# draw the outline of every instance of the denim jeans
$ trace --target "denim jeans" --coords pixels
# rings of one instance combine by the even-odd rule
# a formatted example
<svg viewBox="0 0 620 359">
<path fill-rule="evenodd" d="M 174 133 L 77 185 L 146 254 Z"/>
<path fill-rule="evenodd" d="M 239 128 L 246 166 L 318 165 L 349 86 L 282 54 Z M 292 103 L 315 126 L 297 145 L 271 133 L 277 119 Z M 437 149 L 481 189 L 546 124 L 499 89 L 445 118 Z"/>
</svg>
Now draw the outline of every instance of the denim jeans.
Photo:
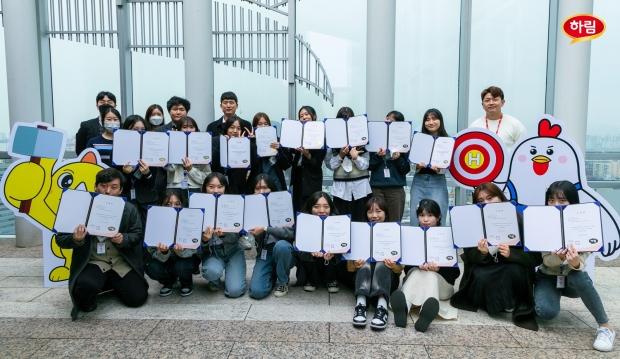
<svg viewBox="0 0 620 359">
<path fill-rule="evenodd" d="M 391 286 L 393 274 L 393 271 L 386 266 L 383 262 L 375 262 L 377 263 L 365 262 L 363 266 L 356 271 L 355 284 L 355 296 L 363 295 L 369 298 L 377 297 L 382 294 L 388 303 L 391 292 Z"/>
<path fill-rule="evenodd" d="M 164 286 L 174 284 L 178 278 L 182 287 L 187 287 L 192 286 L 193 282 L 192 276 L 194 267 L 198 264 L 200 260 L 195 254 L 190 257 L 186 258 L 177 257 L 173 259 L 170 258 L 164 263 L 154 258 L 150 259 L 146 264 L 144 268 L 147 275 L 152 279 L 157 281 Z"/>
<path fill-rule="evenodd" d="M 418 219 L 416 213 L 416 209 L 419 203 L 423 199 L 431 199 L 439 204 L 441 212 L 441 225 L 446 225 L 448 206 L 448 193 L 445 175 L 441 174 L 422 174 L 416 173 L 413 179 L 410 192 L 410 226 L 419 226 Z"/>
<path fill-rule="evenodd" d="M 219 286 L 221 285 L 221 278 L 225 271 L 226 275 L 225 282 L 225 295 L 229 297 L 235 298 L 243 295 L 246 289 L 246 263 L 243 249 L 238 245 L 227 252 L 225 252 L 222 245 L 212 246 L 204 250 L 204 255 L 202 265 L 202 274 L 205 279 L 214 283 Z"/>
<path fill-rule="evenodd" d="M 280 240 L 275 243 L 270 244 L 265 247 L 267 251 L 267 255 L 265 259 L 261 259 L 261 253 L 257 253 L 256 261 L 250 283 L 248 293 L 250 297 L 257 299 L 265 298 L 271 291 L 277 280 L 277 284 L 287 284 L 289 277 L 290 271 L 295 265 L 295 259 L 293 246 L 288 242 L 284 240 Z"/>
<path fill-rule="evenodd" d="M 536 274 L 534 288 L 535 308 L 537 315 L 546 320 L 554 319 L 559 314 L 560 308 L 560 297 L 565 296 L 571 298 L 576 298 L 580 297 L 583 303 L 594 317 L 598 324 L 603 324 L 608 322 L 608 318 L 606 314 L 601 300 L 589 276 L 585 271 L 575 270 L 570 271 L 566 277 L 564 289 L 556 288 L 557 275 L 547 275 L 538 270 Z"/>
</svg>

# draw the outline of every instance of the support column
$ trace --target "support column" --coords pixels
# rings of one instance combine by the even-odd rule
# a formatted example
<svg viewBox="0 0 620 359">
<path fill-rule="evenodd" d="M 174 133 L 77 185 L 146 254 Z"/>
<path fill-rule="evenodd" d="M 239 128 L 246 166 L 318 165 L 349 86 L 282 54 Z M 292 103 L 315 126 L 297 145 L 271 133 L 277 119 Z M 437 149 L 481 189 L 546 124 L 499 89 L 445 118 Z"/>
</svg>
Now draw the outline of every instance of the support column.
<svg viewBox="0 0 620 359">
<path fill-rule="evenodd" d="M 563 34 L 561 27 L 564 20 L 569 17 L 576 14 L 593 14 L 593 0 L 574 0 L 572 1 L 558 1 L 558 16 L 557 33 L 562 35 L 557 36 L 555 70 L 555 78 L 553 112 L 554 117 L 566 123 L 568 128 L 567 135 L 575 141 L 585 155 L 588 104 L 590 65 L 591 41 L 571 43 L 571 39 Z"/>
<path fill-rule="evenodd" d="M 289 0 L 288 5 L 288 29 L 287 46 L 288 56 L 287 69 L 288 91 L 288 119 L 297 119 L 296 96 L 295 68 L 296 68 L 296 7 L 296 0 Z"/>
<path fill-rule="evenodd" d="M 366 61 L 366 112 L 370 121 L 382 121 L 388 112 L 394 109 L 395 43 L 395 22 L 396 0 L 387 0 L 381 1 L 367 0 L 367 38 Z"/>
<path fill-rule="evenodd" d="M 214 75 L 213 54 L 212 21 L 212 0 L 183 0 L 183 7 L 184 56 L 185 60 L 185 96 L 191 103 L 190 116 L 197 121 L 199 128 L 206 129 L 207 125 L 214 121 Z"/>
<path fill-rule="evenodd" d="M 130 42 L 130 20 L 129 5 L 127 0 L 117 0 L 117 30 L 119 54 L 120 83 L 121 95 L 121 115 L 125 118 L 130 115 L 134 114 L 133 107 L 133 90 L 132 67 L 131 49 L 129 48 Z"/>
<path fill-rule="evenodd" d="M 5 43 L 9 116 L 11 128 L 15 122 L 34 122 L 43 120 L 41 95 L 42 91 L 40 67 L 40 58 L 39 37 L 36 1 L 3 1 L 3 8 Z M 41 231 L 22 218 L 15 217 L 16 247 L 28 247 L 40 245 L 42 236 Z"/>
</svg>

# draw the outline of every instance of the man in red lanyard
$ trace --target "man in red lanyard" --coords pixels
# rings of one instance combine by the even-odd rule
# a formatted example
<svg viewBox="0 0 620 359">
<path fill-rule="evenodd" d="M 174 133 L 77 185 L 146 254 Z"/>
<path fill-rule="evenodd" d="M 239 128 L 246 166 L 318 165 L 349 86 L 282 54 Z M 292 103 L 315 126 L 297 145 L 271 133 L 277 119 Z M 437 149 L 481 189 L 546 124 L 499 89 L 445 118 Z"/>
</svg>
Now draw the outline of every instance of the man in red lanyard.
<svg viewBox="0 0 620 359">
<path fill-rule="evenodd" d="M 486 113 L 486 115 L 475 120 L 469 127 L 472 128 L 485 128 L 497 134 L 503 141 L 509 152 L 512 147 L 519 139 L 527 134 L 526 130 L 519 120 L 509 115 L 503 114 L 501 110 L 505 103 L 503 91 L 498 87 L 492 86 L 483 90 L 481 94 L 482 106 Z"/>
</svg>

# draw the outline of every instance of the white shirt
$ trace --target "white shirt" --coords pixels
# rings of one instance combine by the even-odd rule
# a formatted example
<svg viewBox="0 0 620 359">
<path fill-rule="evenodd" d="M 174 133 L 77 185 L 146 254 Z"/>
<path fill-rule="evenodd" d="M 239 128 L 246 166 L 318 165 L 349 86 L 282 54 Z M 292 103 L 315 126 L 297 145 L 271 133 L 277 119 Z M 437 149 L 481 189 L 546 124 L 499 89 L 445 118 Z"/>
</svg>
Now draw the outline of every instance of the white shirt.
<svg viewBox="0 0 620 359">
<path fill-rule="evenodd" d="M 347 201 L 357 200 L 366 196 L 373 192 L 369 184 L 369 178 L 363 178 L 352 181 L 339 181 L 334 178 L 331 191 L 331 195 Z M 343 159 L 338 155 L 334 156 L 332 150 L 328 148 L 324 162 L 325 162 L 327 168 L 333 171 L 342 165 Z M 365 152 L 355 160 L 352 160 L 354 166 L 355 166 L 360 170 L 367 170 L 369 166 L 369 160 L 370 156 L 369 152 Z"/>
<path fill-rule="evenodd" d="M 488 120 L 488 129 L 493 132 L 498 134 L 498 135 L 503 141 L 509 152 L 515 143 L 521 138 L 527 135 L 527 131 L 520 121 L 509 115 L 503 114 L 500 125 L 500 120 Z M 468 128 L 486 128 L 486 115 L 475 120 Z"/>
</svg>

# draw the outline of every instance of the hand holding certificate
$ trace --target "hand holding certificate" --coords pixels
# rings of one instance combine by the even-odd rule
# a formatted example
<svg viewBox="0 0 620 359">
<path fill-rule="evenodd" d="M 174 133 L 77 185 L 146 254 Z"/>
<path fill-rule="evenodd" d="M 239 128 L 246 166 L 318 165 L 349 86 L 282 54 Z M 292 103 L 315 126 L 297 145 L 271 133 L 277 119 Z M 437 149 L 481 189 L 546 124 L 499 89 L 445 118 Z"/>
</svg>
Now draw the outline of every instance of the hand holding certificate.
<svg viewBox="0 0 620 359">
<path fill-rule="evenodd" d="M 168 163 L 168 136 L 164 133 L 127 130 L 117 130 L 114 132 L 112 160 L 112 164 L 119 166 L 127 164 L 136 165 L 141 158 L 148 166 L 163 167 Z"/>
<path fill-rule="evenodd" d="M 411 122 L 368 122 L 369 141 L 365 148 L 370 152 L 379 152 L 379 149 L 382 148 L 391 152 L 396 152 L 405 153 L 410 152 L 411 140 Z"/>
<path fill-rule="evenodd" d="M 455 140 L 451 137 L 441 137 L 433 136 L 419 132 L 414 132 L 409 159 L 413 164 L 426 163 L 428 167 L 447 168 L 450 166 Z"/>
<path fill-rule="evenodd" d="M 394 261 L 399 261 L 401 257 L 400 232 L 401 226 L 397 223 L 392 222 L 388 223 L 374 223 L 372 230 L 372 261 L 384 261 L 386 258 Z"/>
<path fill-rule="evenodd" d="M 350 216 L 332 216 L 322 217 L 303 213 L 299 213 L 297 217 L 297 226 L 295 245 L 296 250 L 304 252 L 343 253 L 347 253 L 350 249 L 351 227 Z"/>
<path fill-rule="evenodd" d="M 355 116 L 357 117 L 325 119 L 325 127 L 326 143 L 329 148 L 341 148 L 345 146 L 350 146 L 350 147 L 366 145 L 368 142 L 368 124 L 366 116 Z"/>
<path fill-rule="evenodd" d="M 242 195 L 220 195 L 217 199 L 216 224 L 215 227 L 220 227 L 224 233 L 239 233 L 243 230 L 244 210 L 244 199 Z"/>
<path fill-rule="evenodd" d="M 284 147 L 293 148 L 320 149 L 324 147 L 325 129 L 323 122 L 312 121 L 302 122 L 294 120 L 283 119 L 282 123 L 280 144 Z"/>
<path fill-rule="evenodd" d="M 169 138 L 169 163 L 176 164 L 183 164 L 183 159 L 189 158 L 192 163 L 197 164 L 210 164 L 212 159 L 212 138 L 210 133 L 206 132 L 193 132 L 167 131 Z"/>
<path fill-rule="evenodd" d="M 250 137 L 232 137 L 228 139 L 224 136 L 220 136 L 220 158 L 221 166 L 227 168 L 250 168 L 250 159 L 251 155 L 250 148 Z"/>
<path fill-rule="evenodd" d="M 271 126 L 267 126 L 263 127 L 257 127 L 255 130 L 257 152 L 257 156 L 262 157 L 276 156 L 278 154 L 277 149 L 271 147 L 271 143 L 277 143 L 278 141 L 276 130 L 276 128 Z"/>
<path fill-rule="evenodd" d="M 183 248 L 196 249 L 200 246 L 200 239 L 203 229 L 203 211 L 198 209 L 153 206 L 148 209 L 147 220 L 145 231 L 144 243 L 149 246 L 156 246 L 160 243 L 172 248 L 176 243 Z"/>
<path fill-rule="evenodd" d="M 516 207 L 511 202 L 502 202 L 498 203 L 476 204 L 460 206 L 455 206 L 450 208 L 451 221 L 454 244 L 457 248 L 470 248 L 477 247 L 480 240 L 486 238 L 490 245 L 496 245 L 505 244 L 513 246 L 520 245 L 521 241 Z"/>
<path fill-rule="evenodd" d="M 61 198 L 54 225 L 54 232 L 72 233 L 79 224 L 84 225 L 90 235 L 108 237 L 112 237 L 118 233 L 125 204 L 125 198 L 99 194 L 76 190 L 65 189 Z"/>
</svg>

